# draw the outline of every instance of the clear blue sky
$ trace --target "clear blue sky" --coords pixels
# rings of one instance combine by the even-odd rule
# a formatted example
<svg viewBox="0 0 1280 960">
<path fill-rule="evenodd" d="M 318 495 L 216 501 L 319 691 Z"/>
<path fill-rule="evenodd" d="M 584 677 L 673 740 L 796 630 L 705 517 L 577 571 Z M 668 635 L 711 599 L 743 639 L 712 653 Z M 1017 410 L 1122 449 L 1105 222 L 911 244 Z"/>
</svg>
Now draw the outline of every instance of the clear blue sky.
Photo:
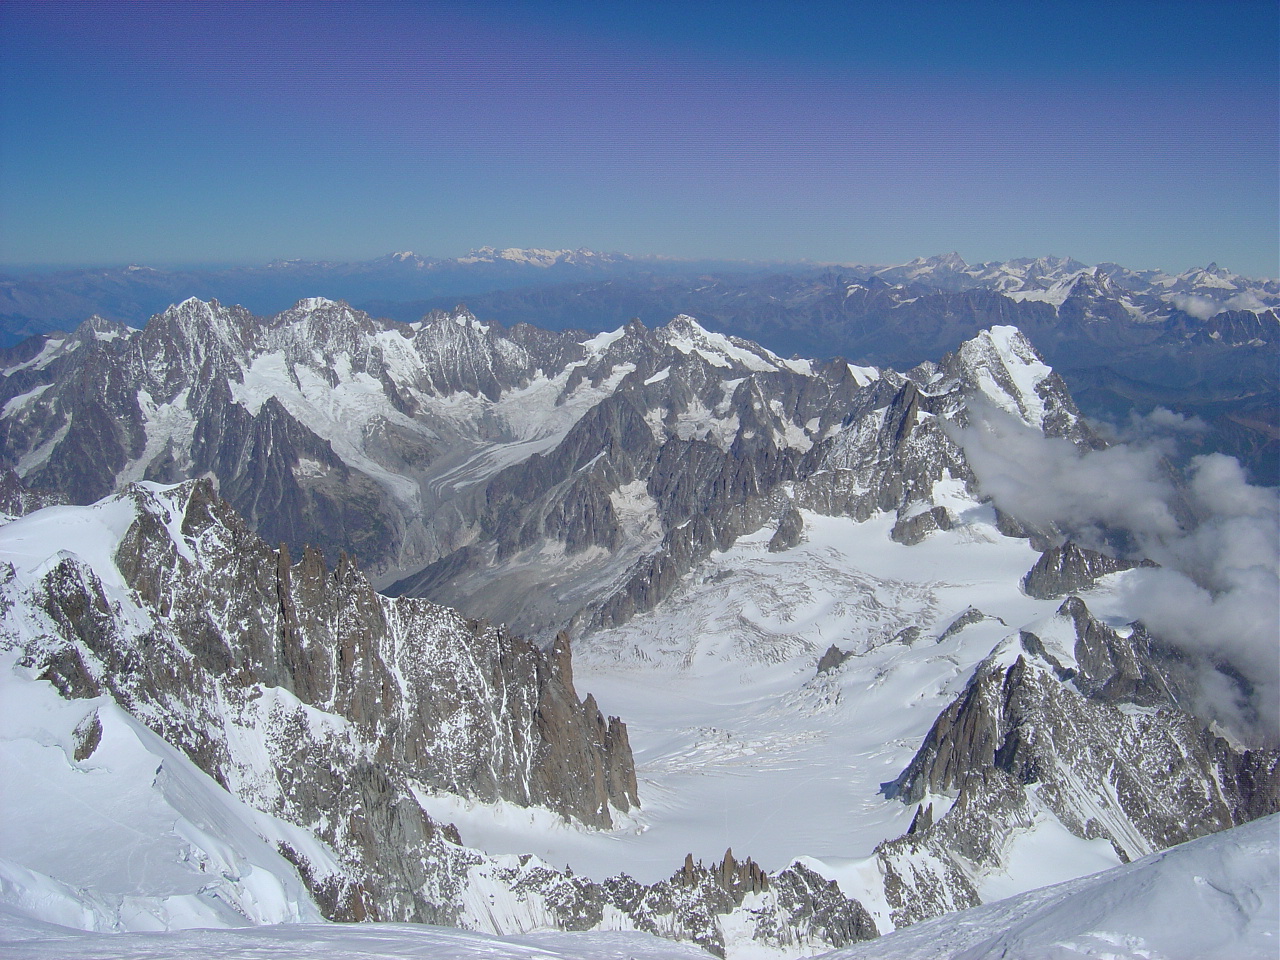
<svg viewBox="0 0 1280 960">
<path fill-rule="evenodd" d="M 885 263 L 956 249 L 970 261 L 1047 253 L 1176 270 L 1212 260 L 1252 275 L 1277 275 L 1280 16 L 1275 0 L 958 3 L 547 2 L 299 2 L 288 3 L 0 2 L 0 263 L 260 262 L 278 257 L 364 259 L 401 248 L 446 257 L 480 245 L 596 248 L 640 254 Z"/>
</svg>

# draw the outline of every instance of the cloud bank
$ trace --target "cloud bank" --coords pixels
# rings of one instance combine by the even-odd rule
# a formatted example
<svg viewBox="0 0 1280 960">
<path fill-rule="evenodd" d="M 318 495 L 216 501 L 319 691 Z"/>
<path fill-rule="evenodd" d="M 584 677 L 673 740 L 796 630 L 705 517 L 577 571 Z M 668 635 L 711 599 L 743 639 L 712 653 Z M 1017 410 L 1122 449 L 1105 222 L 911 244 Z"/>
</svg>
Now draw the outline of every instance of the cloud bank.
<svg viewBox="0 0 1280 960">
<path fill-rule="evenodd" d="M 1124 606 L 1156 635 L 1195 655 L 1204 665 L 1201 709 L 1236 730 L 1248 730 L 1250 740 L 1280 741 L 1280 498 L 1276 491 L 1249 485 L 1238 461 L 1218 453 L 1195 457 L 1182 478 L 1169 467 L 1159 443 L 1122 443 L 1099 450 L 1084 450 L 1065 440 L 1046 437 L 997 408 L 977 403 L 970 405 L 970 424 L 954 432 L 984 492 L 1004 511 L 1041 528 L 1055 528 L 1080 544 L 1110 552 L 1150 558 L 1162 567 L 1132 571 L 1122 583 Z M 1229 673 L 1237 673 L 1243 684 L 1228 681 Z"/>
<path fill-rule="evenodd" d="M 1207 320 L 1220 313 L 1235 310 L 1241 310 L 1253 312 L 1263 312 L 1269 307 L 1250 292 L 1244 292 L 1222 302 L 1210 298 L 1191 295 L 1183 295 L 1170 298 L 1170 302 L 1178 309 L 1198 319 Z"/>
</svg>

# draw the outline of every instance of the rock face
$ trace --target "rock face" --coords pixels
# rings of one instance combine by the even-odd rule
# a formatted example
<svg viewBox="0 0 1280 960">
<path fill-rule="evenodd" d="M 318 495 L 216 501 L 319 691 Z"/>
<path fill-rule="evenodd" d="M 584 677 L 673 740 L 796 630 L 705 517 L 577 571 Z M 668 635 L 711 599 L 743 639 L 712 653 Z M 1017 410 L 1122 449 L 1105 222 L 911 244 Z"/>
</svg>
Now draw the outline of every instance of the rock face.
<svg viewBox="0 0 1280 960">
<path fill-rule="evenodd" d="M 63 502 L 63 498 L 56 494 L 29 490 L 13 469 L 2 469 L 0 473 L 0 517 L 11 518 L 21 516 L 47 506 Z"/>
<path fill-rule="evenodd" d="M 850 651 L 845 651 L 832 644 L 818 661 L 817 668 L 817 673 L 821 674 L 834 670 L 855 654 Z"/>
<path fill-rule="evenodd" d="M 1068 541 L 1061 546 L 1047 549 L 1021 582 L 1027 595 L 1042 599 L 1052 599 L 1090 588 L 1102 576 L 1140 566 L 1156 566 L 1151 560 L 1131 561 L 1114 558 Z"/>
<path fill-rule="evenodd" d="M 446 920 L 452 907 L 419 894 L 433 873 L 431 843 L 457 838 L 426 818 L 413 796 L 413 789 L 548 808 L 591 825 L 608 826 L 612 810 L 626 810 L 639 802 L 625 725 L 602 716 L 591 697 L 582 702 L 573 686 L 567 642 L 548 655 L 508 632 L 422 600 L 381 598 L 346 557 L 331 571 L 317 550 L 307 550 L 295 564 L 287 549 L 270 550 L 217 495 L 207 480 L 174 487 L 132 486 L 114 500 L 86 510 L 129 518 L 113 555 L 124 599 L 103 574 L 74 556 L 65 556 L 32 585 L 30 596 L 48 630 L 27 644 L 25 658 L 67 697 L 109 694 L 249 804 L 312 831 L 344 854 L 352 874 L 328 900 L 334 916 L 378 915 L 386 919 Z"/>
<path fill-rule="evenodd" d="M 1080 598 L 1070 597 L 1055 616 L 1004 641 L 977 669 L 964 692 L 939 716 L 912 762 L 888 790 L 908 804 L 943 795 L 957 798 L 949 811 L 932 824 L 919 809 L 911 833 L 876 850 L 889 876 L 899 878 L 886 886 L 897 919 L 913 922 L 930 914 L 929 898 L 976 903 L 976 893 L 961 866 L 996 868 L 1013 833 L 1031 826 L 1038 810 L 1047 810 L 1077 837 L 1106 839 L 1124 862 L 1280 810 L 1280 751 L 1240 749 L 1212 732 L 1180 705 L 1186 688 L 1178 657 L 1136 627 L 1125 636 L 1091 616 Z M 922 878 L 899 868 L 922 863 L 935 865 Z"/>
<path fill-rule="evenodd" d="M 793 503 L 783 515 L 777 524 L 777 528 L 767 547 L 772 552 L 781 552 L 791 548 L 800 543 L 804 528 L 803 518 Z"/>
<path fill-rule="evenodd" d="M 779 951 L 812 953 L 877 937 L 876 925 L 863 906 L 841 893 L 837 884 L 823 878 L 799 862 L 770 875 L 749 859 L 739 863 L 728 850 L 723 861 L 707 867 L 691 859 L 669 879 L 645 886 L 624 874 L 599 882 L 555 871 L 531 857 L 491 871 L 516 893 L 516 910 L 527 910 L 531 917 L 550 915 L 562 929 L 587 930 L 602 924 L 607 910 L 625 918 L 629 927 L 667 938 L 692 941 L 716 956 L 725 957 L 732 939 Z"/>
</svg>

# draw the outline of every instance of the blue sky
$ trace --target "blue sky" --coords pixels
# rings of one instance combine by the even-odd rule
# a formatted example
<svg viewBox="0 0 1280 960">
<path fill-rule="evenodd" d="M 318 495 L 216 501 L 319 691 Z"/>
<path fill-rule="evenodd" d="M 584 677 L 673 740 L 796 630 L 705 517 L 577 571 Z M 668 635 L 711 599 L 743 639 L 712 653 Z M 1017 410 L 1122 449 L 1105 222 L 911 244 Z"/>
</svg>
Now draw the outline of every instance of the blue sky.
<svg viewBox="0 0 1280 960">
<path fill-rule="evenodd" d="M 260 262 L 279 257 L 363 259 L 401 248 L 446 257 L 480 245 L 598 248 L 638 254 L 886 263 L 955 249 L 971 261 L 1048 253 L 1176 270 L 1213 260 L 1254 276 L 1278 274 L 1278 12 L 1272 2 L 846 3 L 519 3 L 299 2 L 287 3 L 0 3 L 0 263 Z"/>
</svg>

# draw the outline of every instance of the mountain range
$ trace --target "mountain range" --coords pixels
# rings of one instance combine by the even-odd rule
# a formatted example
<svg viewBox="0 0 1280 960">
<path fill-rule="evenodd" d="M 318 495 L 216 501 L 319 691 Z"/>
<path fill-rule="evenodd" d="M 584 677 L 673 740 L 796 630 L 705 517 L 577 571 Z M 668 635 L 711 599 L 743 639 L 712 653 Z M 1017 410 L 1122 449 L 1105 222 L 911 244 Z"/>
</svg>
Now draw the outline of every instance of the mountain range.
<svg viewBox="0 0 1280 960">
<path fill-rule="evenodd" d="M 27 921 L 100 931 L 336 920 L 440 922 L 498 936 L 543 929 L 639 932 L 691 942 L 722 957 L 797 956 L 840 947 L 1137 859 L 1280 811 L 1274 643 L 1276 499 L 1219 452 L 1179 465 L 1097 429 L 1028 332 L 997 322 L 910 366 L 792 358 L 681 313 L 653 328 L 633 319 L 605 332 L 545 329 L 456 308 L 400 323 L 316 296 L 269 316 L 193 297 L 162 310 L 139 330 L 99 316 L 0 353 L 0 508 L 0 645 L 4 652 L 0 763 L 5 771 L 2 904 Z M 989 297 L 1087 329 L 1131 326 L 1256 358 L 1274 348 L 1275 309 L 1220 312 L 1207 321 L 1073 263 L 1020 264 L 1020 276 L 943 257 L 869 280 L 864 289 L 895 301 L 927 272 L 943 297 Z M 560 257 L 489 258 L 549 271 Z M 1117 298 L 1151 314 L 1100 315 Z"/>
<path fill-rule="evenodd" d="M 695 314 L 708 329 L 757 341 L 782 356 L 844 356 L 856 363 L 907 367 L 939 357 L 994 323 L 1017 325 L 1066 381 L 1084 412 L 1124 433 L 1158 430 L 1176 437 L 1188 455 L 1220 451 L 1241 459 L 1258 483 L 1280 483 L 1280 423 L 1276 308 L 1280 301 L 1278 281 L 1246 279 L 1214 264 L 1176 274 L 1050 257 L 968 265 L 957 254 L 919 259 L 897 266 L 742 263 L 631 257 L 586 251 L 483 248 L 453 259 L 431 259 L 404 252 L 361 263 L 279 261 L 263 267 L 170 271 L 139 267 L 0 277 L 0 345 L 29 335 L 71 329 L 92 314 L 137 327 L 171 303 L 193 294 L 272 313 L 320 292 L 377 316 L 414 323 L 433 310 L 451 311 L 461 299 L 488 322 L 603 333 L 636 318 L 652 327 L 680 313 Z"/>
</svg>

